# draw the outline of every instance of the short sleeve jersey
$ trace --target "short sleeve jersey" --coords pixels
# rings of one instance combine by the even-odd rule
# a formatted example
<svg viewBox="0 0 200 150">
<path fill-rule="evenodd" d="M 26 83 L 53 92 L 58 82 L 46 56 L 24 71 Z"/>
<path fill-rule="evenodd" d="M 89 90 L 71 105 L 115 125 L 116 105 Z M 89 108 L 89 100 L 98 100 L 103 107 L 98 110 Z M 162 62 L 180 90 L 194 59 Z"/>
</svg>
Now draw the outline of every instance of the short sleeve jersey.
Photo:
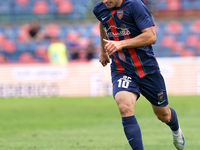
<svg viewBox="0 0 200 150">
<path fill-rule="evenodd" d="M 142 33 L 142 30 L 149 27 L 154 26 L 154 23 L 151 15 L 142 0 L 123 0 L 123 1 L 120 7 L 116 7 L 111 9 L 108 9 L 103 2 L 98 2 L 94 7 L 93 12 L 96 17 L 101 23 L 103 27 L 106 34 L 106 39 L 113 40 L 117 41 L 129 39 L 137 36 Z M 138 75 L 141 78 L 147 75 L 147 74 L 151 74 L 155 72 L 155 71 L 159 69 L 158 64 L 154 55 L 153 50 L 151 45 L 141 47 L 133 48 L 124 48 L 116 52 L 112 55 L 110 57 L 112 61 L 111 66 L 111 73 L 124 73 L 133 75 L 134 74 Z"/>
</svg>

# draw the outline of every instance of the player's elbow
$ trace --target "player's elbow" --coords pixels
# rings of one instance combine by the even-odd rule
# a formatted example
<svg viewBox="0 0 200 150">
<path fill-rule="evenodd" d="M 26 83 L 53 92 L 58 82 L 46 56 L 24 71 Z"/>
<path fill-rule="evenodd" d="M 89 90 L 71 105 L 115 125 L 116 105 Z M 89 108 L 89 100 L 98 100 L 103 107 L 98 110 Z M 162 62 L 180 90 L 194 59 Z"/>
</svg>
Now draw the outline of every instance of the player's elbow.
<svg viewBox="0 0 200 150">
<path fill-rule="evenodd" d="M 147 43 L 145 44 L 151 45 L 156 43 L 157 39 L 156 34 L 148 33 L 147 35 L 149 36 L 146 36 L 146 41 Z"/>
<path fill-rule="evenodd" d="M 147 44 L 151 44 L 149 45 L 154 44 L 155 44 L 157 40 L 157 38 L 156 34 L 154 30 L 154 29 L 153 25 L 152 27 L 147 28 L 143 30 L 142 31 L 144 35 L 145 33 Z"/>
<path fill-rule="evenodd" d="M 155 44 L 157 40 L 157 39 L 156 35 L 152 35 L 154 36 L 151 36 L 150 41 L 151 44 Z"/>
</svg>

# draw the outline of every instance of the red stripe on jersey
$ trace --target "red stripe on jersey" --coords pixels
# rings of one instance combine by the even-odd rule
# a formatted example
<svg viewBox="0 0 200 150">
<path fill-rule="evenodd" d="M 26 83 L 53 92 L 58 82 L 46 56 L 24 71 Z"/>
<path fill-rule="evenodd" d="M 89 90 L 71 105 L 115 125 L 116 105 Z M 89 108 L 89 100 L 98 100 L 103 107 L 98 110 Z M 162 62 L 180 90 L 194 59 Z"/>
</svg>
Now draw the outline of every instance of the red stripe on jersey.
<svg viewBox="0 0 200 150">
<path fill-rule="evenodd" d="M 111 14 L 110 18 L 111 17 L 115 14 L 117 10 L 112 10 Z"/>
<path fill-rule="evenodd" d="M 111 31 L 113 35 L 114 41 L 119 41 L 119 37 L 117 35 L 117 31 L 115 27 L 115 23 L 112 17 L 115 13 L 116 11 L 117 10 L 112 10 L 111 14 L 111 18 L 108 20 L 108 23 L 110 27 Z M 124 73 L 123 69 L 124 71 L 124 69 L 122 65 L 117 59 L 115 55 L 113 53 L 114 59 L 115 57 L 115 62 L 117 66 L 117 69 L 118 73 Z M 122 50 L 117 51 L 118 54 L 120 59 L 125 60 L 125 56 Z"/>
<path fill-rule="evenodd" d="M 120 62 L 119 62 L 114 54 L 113 55 L 115 59 L 115 62 L 117 66 L 117 69 L 118 73 L 124 73 L 123 68 L 123 67 Z"/>
<path fill-rule="evenodd" d="M 128 50 L 131 56 L 133 63 L 135 66 L 137 72 L 140 78 L 145 76 L 145 72 L 142 65 L 136 52 L 134 48 L 128 48 Z M 126 39 L 130 39 L 130 37 L 131 36 L 127 35 L 123 37 Z"/>
</svg>

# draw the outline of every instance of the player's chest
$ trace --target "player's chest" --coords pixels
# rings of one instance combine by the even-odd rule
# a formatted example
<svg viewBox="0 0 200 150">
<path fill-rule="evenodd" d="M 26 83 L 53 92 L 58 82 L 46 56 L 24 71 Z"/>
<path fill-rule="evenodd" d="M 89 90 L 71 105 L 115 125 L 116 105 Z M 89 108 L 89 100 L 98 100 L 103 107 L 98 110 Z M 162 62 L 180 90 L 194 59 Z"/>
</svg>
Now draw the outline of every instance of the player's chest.
<svg viewBox="0 0 200 150">
<path fill-rule="evenodd" d="M 102 14 L 100 18 L 102 25 L 105 26 L 108 24 L 109 24 L 114 21 L 115 25 L 124 24 L 128 24 L 132 22 L 133 22 L 133 20 L 130 13 L 127 11 L 123 9 L 118 9 L 120 10 L 108 10 L 103 13 Z"/>
<path fill-rule="evenodd" d="M 128 11 L 121 9 L 118 10 L 114 10 L 106 11 L 101 17 L 101 22 L 105 31 L 107 37 L 113 39 L 111 38 L 118 37 L 122 37 L 131 35 L 131 33 L 135 31 L 132 29 L 136 27 L 136 25 L 132 16 Z"/>
</svg>

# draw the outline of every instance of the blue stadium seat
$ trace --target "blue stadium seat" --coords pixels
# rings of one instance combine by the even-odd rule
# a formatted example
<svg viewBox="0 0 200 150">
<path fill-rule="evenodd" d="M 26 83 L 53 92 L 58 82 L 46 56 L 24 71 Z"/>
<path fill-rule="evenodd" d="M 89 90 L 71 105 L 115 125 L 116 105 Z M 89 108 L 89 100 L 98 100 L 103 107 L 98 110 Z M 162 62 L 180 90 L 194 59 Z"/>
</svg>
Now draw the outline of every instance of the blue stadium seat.
<svg viewBox="0 0 200 150">
<path fill-rule="evenodd" d="M 181 55 L 178 50 L 174 53 L 172 48 L 176 46 L 176 42 L 184 43 L 184 47 L 190 50 L 188 50 L 183 54 L 185 55 L 189 55 L 194 54 L 199 55 L 200 51 L 199 53 L 197 46 L 189 45 L 185 42 L 190 34 L 194 35 L 198 37 L 200 41 L 200 34 L 198 33 L 190 32 L 190 29 L 193 23 L 194 22 L 185 21 L 181 22 L 183 29 L 180 35 L 172 34 L 166 34 L 165 31 L 167 24 L 166 20 L 161 22 L 156 22 L 156 28 L 157 40 L 156 44 L 153 45 L 154 49 L 155 55 L 159 57 L 165 57 L 169 56 L 173 57 L 177 57 L 181 56 Z M 7 39 L 10 39 L 16 43 L 16 52 L 12 53 L 13 57 L 8 58 L 14 61 L 18 56 L 19 55 L 24 52 L 30 52 L 34 57 L 36 46 L 41 45 L 47 47 L 49 46 L 50 42 L 48 39 L 46 39 L 38 41 L 32 40 L 27 43 L 21 43 L 17 41 L 17 36 L 19 32 L 20 26 L 21 25 L 15 25 L 9 26 L 1 25 L 0 28 L 0 33 L 6 36 Z M 60 27 L 61 32 L 59 32 L 59 38 L 63 40 L 66 44 L 68 44 L 67 37 L 66 39 L 67 34 L 71 31 L 77 31 L 80 35 L 81 37 L 86 38 L 91 38 L 92 33 L 93 35 L 94 24 L 90 23 L 80 24 L 73 25 L 75 24 L 66 24 L 62 23 L 64 24 L 59 24 L 59 29 Z M 100 38 L 98 34 L 94 35 L 93 36 L 95 46 L 99 46 L 100 44 Z M 168 35 L 172 36 L 172 40 L 168 39 L 170 40 L 165 42 L 163 46 L 162 40 L 166 38 L 166 36 L 170 36 Z M 46 31 L 45 30 L 46 25 L 42 25 L 42 31 Z M 3 52 L 7 55 L 9 55 L 9 53 Z M 1 47 L 0 51 L 3 51 Z M 175 39 L 174 41 L 173 43 L 173 38 Z"/>
<path fill-rule="evenodd" d="M 187 22 L 182 22 L 183 28 L 181 38 L 180 36 L 179 41 L 183 41 L 181 42 L 186 41 L 186 39 L 189 33 L 189 30 L 191 23 Z"/>
<path fill-rule="evenodd" d="M 67 32 L 68 34 L 68 27 L 65 25 L 60 25 L 60 27 L 59 38 L 66 38 Z"/>
<path fill-rule="evenodd" d="M 12 63 L 17 62 L 19 57 L 19 53 L 18 52 L 14 52 L 16 53 L 13 53 L 9 55 L 7 55 L 8 61 Z"/>
<path fill-rule="evenodd" d="M 163 37 L 166 25 L 166 23 L 164 22 L 158 22 L 160 23 L 156 23 L 156 31 L 157 39 L 157 43 L 156 44 L 160 43 Z"/>
<path fill-rule="evenodd" d="M 50 4 L 49 2 L 49 13 L 51 14 L 55 14 L 57 10 L 57 5 L 55 3 L 51 2 Z"/>
<path fill-rule="evenodd" d="M 198 0 L 191 0 L 189 1 L 190 5 L 190 9 L 199 9 L 200 7 L 200 1 Z"/>
<path fill-rule="evenodd" d="M 168 47 L 158 47 L 158 48 L 156 52 L 156 56 L 159 57 L 170 57 L 170 48 Z"/>
<path fill-rule="evenodd" d="M 182 9 L 185 9 L 185 10 L 190 10 L 190 9 L 193 9 L 197 7 L 199 8 L 199 5 L 196 6 L 196 4 L 198 4 L 196 1 L 196 0 L 184 0 L 182 1 Z M 197 1 L 199 1 L 197 0 Z"/>
<path fill-rule="evenodd" d="M 19 53 L 26 52 L 30 51 L 28 43 L 24 43 L 16 42 L 16 51 Z"/>
<path fill-rule="evenodd" d="M 4 31 L 3 31 L 7 38 L 10 39 L 15 40 L 17 37 L 19 31 L 17 27 L 16 26 L 14 27 L 8 27 L 4 28 Z"/>
<path fill-rule="evenodd" d="M 9 1 L 3 1 L 1 0 L 0 3 L 0 14 L 7 14 L 11 15 L 12 13 L 12 3 Z"/>
<path fill-rule="evenodd" d="M 31 14 L 31 8 L 32 6 L 29 0 L 28 3 L 25 5 L 21 5 L 15 1 L 13 3 L 13 8 L 12 6 L 13 12 L 13 13 L 18 14 L 22 14 L 20 15 L 25 14 Z"/>
<path fill-rule="evenodd" d="M 166 1 L 159 1 L 159 4 L 158 2 L 154 3 L 156 8 L 156 10 L 166 10 L 167 6 Z"/>
</svg>

